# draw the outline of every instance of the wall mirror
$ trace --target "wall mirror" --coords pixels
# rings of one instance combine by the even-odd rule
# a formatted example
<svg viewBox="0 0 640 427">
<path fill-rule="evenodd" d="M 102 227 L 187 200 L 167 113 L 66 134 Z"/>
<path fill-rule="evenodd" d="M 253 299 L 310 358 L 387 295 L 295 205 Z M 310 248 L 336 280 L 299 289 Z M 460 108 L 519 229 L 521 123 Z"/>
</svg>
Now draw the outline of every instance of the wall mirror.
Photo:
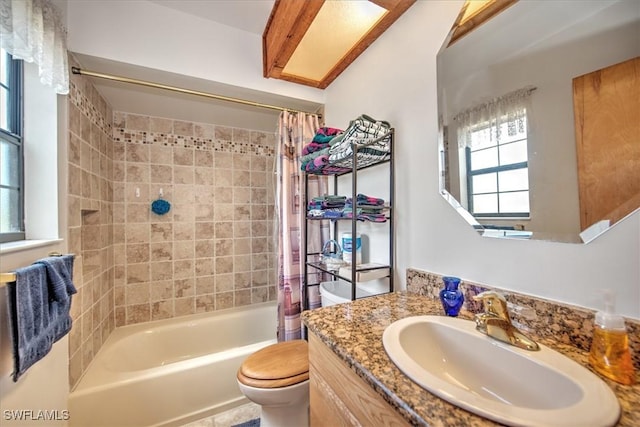
<svg viewBox="0 0 640 427">
<path fill-rule="evenodd" d="M 636 0 L 559 0 L 551 2 L 542 0 L 504 0 L 509 6 L 481 24 L 471 18 L 465 25 L 473 29 L 451 42 L 455 28 L 464 22 L 461 14 L 437 56 L 437 75 L 441 193 L 462 216 L 484 236 L 534 239 L 575 243 L 587 242 L 608 229 L 612 224 L 640 207 L 640 97 L 640 8 Z M 605 81 L 614 88 L 607 101 L 590 108 L 608 117 L 596 119 L 581 110 L 592 95 L 573 94 L 581 85 L 598 90 Z M 604 191 L 592 186 L 603 180 L 592 173 L 591 166 L 603 171 L 619 171 L 620 175 L 612 178 L 617 184 Z M 598 148 L 584 151 L 583 137 L 600 140 Z M 592 214 L 588 202 L 597 207 L 606 206 L 606 213 Z M 611 67 L 624 64 L 624 80 Z M 630 92 L 635 95 L 620 102 L 620 97 Z M 590 81 L 581 83 L 581 76 L 589 76 Z M 593 130 L 608 129 L 604 135 Z"/>
</svg>

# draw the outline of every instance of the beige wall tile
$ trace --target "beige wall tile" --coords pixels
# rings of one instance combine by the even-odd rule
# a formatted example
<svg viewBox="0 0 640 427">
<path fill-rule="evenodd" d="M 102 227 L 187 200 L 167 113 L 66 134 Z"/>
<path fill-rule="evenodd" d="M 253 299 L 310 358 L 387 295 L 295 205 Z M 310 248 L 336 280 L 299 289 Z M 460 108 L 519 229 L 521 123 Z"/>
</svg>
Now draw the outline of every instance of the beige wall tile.
<svg viewBox="0 0 640 427">
<path fill-rule="evenodd" d="M 251 155 L 247 154 L 233 154 L 233 170 L 251 170 Z M 248 144 L 248 137 L 246 142 Z M 238 142 L 237 140 L 233 142 Z M 248 131 L 247 134 L 248 135 Z"/>
<path fill-rule="evenodd" d="M 251 304 L 251 290 L 240 290 L 234 292 L 234 306 L 239 307 L 237 306 L 242 306 Z"/>
<path fill-rule="evenodd" d="M 150 278 L 150 274 L 149 263 L 142 263 L 138 264 L 127 264 L 126 269 L 126 284 L 138 283 L 149 282 Z"/>
<path fill-rule="evenodd" d="M 268 287 L 264 286 L 266 287 L 253 288 L 251 291 L 251 303 L 254 304 L 258 303 L 267 302 L 269 299 L 269 292 Z"/>
<path fill-rule="evenodd" d="M 234 170 L 233 173 L 233 185 L 236 187 L 246 187 L 250 186 L 251 181 L 250 178 L 251 175 L 249 171 L 241 170 Z"/>
<path fill-rule="evenodd" d="M 170 300 L 173 302 L 174 292 L 173 280 L 165 280 L 161 281 L 154 281 L 151 285 L 151 301 Z"/>
<path fill-rule="evenodd" d="M 210 124 L 196 123 L 194 125 L 194 136 L 201 138 L 210 139 L 214 138 L 214 125 Z"/>
<path fill-rule="evenodd" d="M 173 165 L 189 166 L 193 166 L 194 162 L 194 148 L 175 147 L 173 153 Z"/>
<path fill-rule="evenodd" d="M 151 132 L 155 132 L 168 134 L 173 132 L 173 120 L 164 118 L 150 117 L 149 122 L 149 129 Z"/>
<path fill-rule="evenodd" d="M 173 131 L 176 135 L 189 136 L 193 136 L 194 132 L 194 123 L 177 120 L 175 120 L 174 123 L 173 127 Z"/>
<path fill-rule="evenodd" d="M 151 275 L 151 279 L 154 284 L 153 287 L 158 282 L 169 280 L 173 279 L 173 262 L 169 261 L 163 261 L 159 262 L 150 262 Z"/>
<path fill-rule="evenodd" d="M 131 143 L 127 143 L 125 148 L 126 152 L 125 158 L 127 162 L 148 163 L 150 158 L 149 150 L 149 146 L 145 144 Z"/>
<path fill-rule="evenodd" d="M 139 263 L 148 262 L 150 259 L 150 245 L 147 243 L 143 243 L 139 244 L 126 244 L 126 258 L 128 263 Z"/>
<path fill-rule="evenodd" d="M 173 240 L 173 223 L 151 223 L 150 225 L 149 242 L 169 242 Z"/>
<path fill-rule="evenodd" d="M 233 291 L 234 287 L 234 277 L 233 273 L 221 274 L 217 271 L 215 279 L 215 293 L 223 293 Z"/>
<path fill-rule="evenodd" d="M 174 289 L 175 295 L 174 293 L 175 298 L 179 298 L 191 296 L 195 295 L 195 278 L 187 278 L 185 279 L 180 279 L 174 280 Z"/>
<path fill-rule="evenodd" d="M 232 273 L 234 270 L 234 257 L 230 256 L 224 257 L 215 257 L 215 270 L 217 274 Z"/>
<path fill-rule="evenodd" d="M 233 303 L 234 293 L 232 292 L 226 292 L 224 293 L 216 294 L 215 297 L 216 301 L 215 304 L 216 310 L 220 310 L 234 307 Z"/>
<path fill-rule="evenodd" d="M 189 259 L 185 260 L 174 261 L 174 279 L 194 278 L 194 259 Z"/>
<path fill-rule="evenodd" d="M 187 315 L 195 313 L 195 297 L 187 297 L 185 298 L 176 298 L 174 301 L 174 312 L 175 316 L 180 316 Z"/>
<path fill-rule="evenodd" d="M 207 240 L 197 240 L 195 244 L 195 256 L 198 258 L 207 258 L 215 256 L 215 244 L 213 240 L 209 239 Z"/>
<path fill-rule="evenodd" d="M 215 130 L 214 137 L 216 140 L 231 141 L 232 141 L 233 129 L 228 127 L 222 126 L 215 126 Z"/>
<path fill-rule="evenodd" d="M 214 155 L 213 151 L 209 150 L 196 150 L 194 154 L 194 161 L 196 166 L 201 167 L 213 167 L 213 161 Z"/>
<path fill-rule="evenodd" d="M 174 222 L 174 240 L 179 241 L 183 240 L 187 240 L 191 241 L 196 238 L 195 231 L 195 223 L 191 222 Z"/>
<path fill-rule="evenodd" d="M 234 274 L 234 290 L 242 289 L 246 289 L 252 286 L 252 272 L 240 272 Z"/>
<path fill-rule="evenodd" d="M 213 258 L 195 258 L 195 277 L 208 276 L 212 276 L 215 272 Z"/>
<path fill-rule="evenodd" d="M 143 131 L 150 131 L 150 118 L 147 116 L 138 115 L 134 114 L 125 114 L 125 126 L 127 129 Z"/>
<path fill-rule="evenodd" d="M 234 240 L 230 238 L 225 239 L 215 239 L 215 254 L 217 257 L 224 256 L 229 256 L 233 255 L 234 251 Z"/>
<path fill-rule="evenodd" d="M 173 167 L 168 165 L 162 165 L 152 164 L 150 167 L 150 183 L 173 183 Z"/>
<path fill-rule="evenodd" d="M 215 310 L 215 295 L 200 295 L 202 296 L 197 296 L 195 301 L 196 307 L 196 313 L 209 312 Z"/>
<path fill-rule="evenodd" d="M 173 165 L 173 150 L 172 146 L 156 145 L 155 144 L 150 146 L 150 153 L 149 151 L 150 161 L 152 164 L 156 164 Z"/>
<path fill-rule="evenodd" d="M 196 277 L 195 282 L 196 286 L 195 291 L 196 295 L 212 294 L 215 293 L 216 288 L 215 283 L 215 276 L 211 275 L 212 276 L 208 276 Z"/>
<path fill-rule="evenodd" d="M 157 320 L 170 318 L 174 316 L 173 304 L 173 300 L 163 300 L 161 301 L 157 301 L 152 303 L 151 312 L 151 320 Z"/>
<path fill-rule="evenodd" d="M 152 243 L 150 245 L 150 252 L 151 250 L 150 257 L 151 261 L 169 261 L 173 259 L 173 244 L 169 241 L 170 242 Z"/>
<path fill-rule="evenodd" d="M 132 324 L 139 323 L 149 321 L 151 320 L 150 311 L 150 304 L 148 303 L 135 305 L 126 306 L 126 324 Z"/>
<path fill-rule="evenodd" d="M 173 259 L 178 260 L 193 259 L 195 255 L 195 242 L 192 240 L 185 240 L 183 241 L 174 241 L 173 246 Z"/>
<path fill-rule="evenodd" d="M 233 229 L 234 223 L 229 221 L 223 222 L 215 222 L 215 238 L 233 238 Z"/>
</svg>

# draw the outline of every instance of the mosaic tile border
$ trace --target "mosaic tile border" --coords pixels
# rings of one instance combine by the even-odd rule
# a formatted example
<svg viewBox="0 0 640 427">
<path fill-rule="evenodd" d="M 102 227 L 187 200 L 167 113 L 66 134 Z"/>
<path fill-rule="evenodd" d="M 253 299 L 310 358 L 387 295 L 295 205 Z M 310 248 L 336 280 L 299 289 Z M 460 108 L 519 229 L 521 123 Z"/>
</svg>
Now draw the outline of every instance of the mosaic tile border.
<svg viewBox="0 0 640 427">
<path fill-rule="evenodd" d="M 80 112 L 87 116 L 91 122 L 108 135 L 112 133 L 111 129 L 112 127 L 111 122 L 106 120 L 106 119 L 80 89 L 76 85 L 73 81 L 70 81 L 70 85 L 68 97 L 70 102 L 80 110 Z"/>
<path fill-rule="evenodd" d="M 559 343 L 570 345 L 584 351 L 589 351 L 591 343 L 595 311 L 579 307 L 530 296 L 511 291 L 463 280 L 459 286 L 465 296 L 464 309 L 473 315 L 481 311 L 482 307 L 479 302 L 473 301 L 472 297 L 486 290 L 496 290 L 503 294 L 509 303 L 522 307 L 532 308 L 536 314 L 536 319 L 528 320 L 521 316 L 512 315 L 514 323 L 533 336 L 533 338 L 547 344 Z M 439 291 L 443 288 L 442 275 L 409 268 L 407 272 L 407 291 L 435 299 L 439 299 Z M 626 318 L 626 322 L 634 365 L 640 373 L 640 321 Z"/>
<path fill-rule="evenodd" d="M 250 154 L 271 157 L 275 156 L 275 148 L 266 145 L 240 142 L 236 142 L 225 140 L 179 135 L 175 134 L 132 130 L 124 128 L 114 128 L 112 136 L 115 142 L 121 142 L 141 144 L 172 146 L 176 147 L 193 148 L 206 151 L 224 152 L 238 154 Z"/>
</svg>

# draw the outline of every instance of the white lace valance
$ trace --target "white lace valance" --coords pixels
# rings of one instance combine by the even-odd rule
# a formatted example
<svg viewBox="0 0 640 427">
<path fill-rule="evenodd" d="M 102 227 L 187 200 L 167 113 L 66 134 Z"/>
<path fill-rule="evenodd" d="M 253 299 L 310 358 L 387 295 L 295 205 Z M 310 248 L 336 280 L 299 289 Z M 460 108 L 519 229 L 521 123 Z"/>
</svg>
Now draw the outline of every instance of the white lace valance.
<svg viewBox="0 0 640 427">
<path fill-rule="evenodd" d="M 536 88 L 532 86 L 528 86 L 467 109 L 457 114 L 454 118 L 455 127 L 457 132 L 459 148 L 471 147 L 472 141 L 472 132 L 481 127 L 490 128 L 495 128 L 497 131 L 486 133 L 492 138 L 501 138 L 501 125 L 507 124 L 508 134 L 511 135 L 525 130 L 527 119 L 527 114 L 530 114 L 531 108 L 530 95 Z"/>
<path fill-rule="evenodd" d="M 53 87 L 58 94 L 67 94 L 69 90 L 69 83 L 67 59 L 67 32 L 55 7 L 47 0 L 0 0 L 0 45 L 15 58 L 38 64 L 40 80 L 43 84 Z"/>
</svg>

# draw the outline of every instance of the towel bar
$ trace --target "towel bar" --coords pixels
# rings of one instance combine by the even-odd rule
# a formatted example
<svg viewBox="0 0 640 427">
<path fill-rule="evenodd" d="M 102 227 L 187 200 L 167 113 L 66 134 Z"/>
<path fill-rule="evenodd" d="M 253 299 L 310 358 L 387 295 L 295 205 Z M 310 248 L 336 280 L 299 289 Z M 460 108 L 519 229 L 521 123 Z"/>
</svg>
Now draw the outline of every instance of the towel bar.
<svg viewBox="0 0 640 427">
<path fill-rule="evenodd" d="M 16 274 L 14 273 L 0 273 L 0 287 L 3 287 L 8 283 L 14 282 L 16 279 Z"/>
<path fill-rule="evenodd" d="M 7 283 L 11 283 L 16 281 L 16 274 L 12 272 L 8 272 L 6 273 L 0 273 L 0 288 L 4 287 Z M 59 252 L 51 252 L 47 255 L 50 256 L 61 256 L 63 255 Z"/>
</svg>

